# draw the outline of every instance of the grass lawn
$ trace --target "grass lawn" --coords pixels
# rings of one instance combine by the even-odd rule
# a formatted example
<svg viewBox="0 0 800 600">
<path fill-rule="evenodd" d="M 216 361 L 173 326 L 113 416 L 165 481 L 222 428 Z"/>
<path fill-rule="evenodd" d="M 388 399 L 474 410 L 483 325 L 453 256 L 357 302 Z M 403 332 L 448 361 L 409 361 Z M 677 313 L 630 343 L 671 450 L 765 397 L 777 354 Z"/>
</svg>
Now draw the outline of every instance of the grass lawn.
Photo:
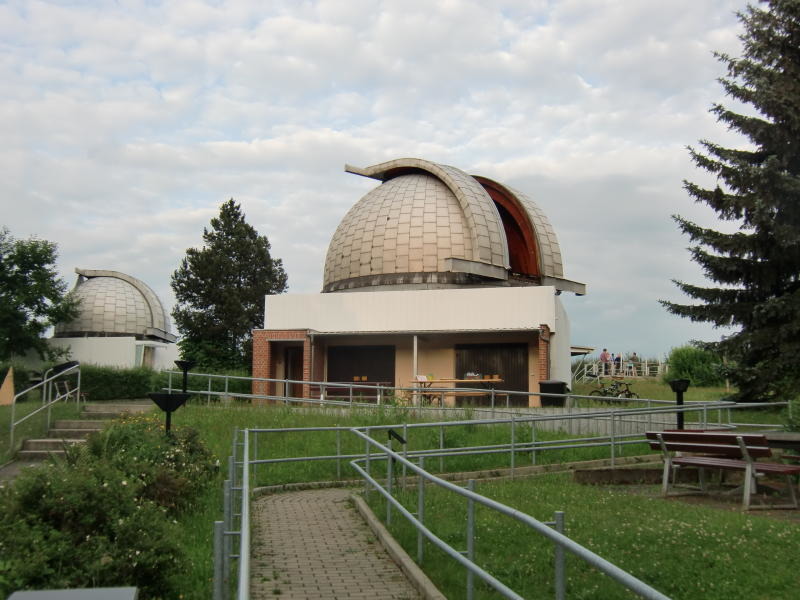
<svg viewBox="0 0 800 600">
<path fill-rule="evenodd" d="M 743 409 L 731 410 L 731 421 L 736 423 L 759 424 L 773 424 L 786 422 L 786 409 L 779 407 L 766 407 L 762 409 Z M 639 395 L 641 399 L 675 401 L 675 394 L 666 383 L 656 379 L 625 379 L 630 385 L 631 390 Z M 722 400 L 729 394 L 725 387 L 690 387 L 684 394 L 684 400 L 687 405 L 693 402 L 710 402 Z M 590 391 L 597 388 L 597 384 L 587 383 L 575 383 L 572 388 L 573 393 L 580 395 L 588 395 Z M 594 400 L 580 399 L 577 404 L 582 407 L 609 407 L 609 405 Z M 612 406 L 625 407 L 642 407 L 647 403 L 634 401 L 615 402 Z M 702 412 L 686 412 L 686 423 L 702 421 Z M 715 422 L 718 418 L 718 411 L 709 411 L 709 420 Z M 610 378 L 604 377 L 604 382 L 611 382 Z M 727 422 L 727 415 L 723 415 L 723 421 Z"/>
<path fill-rule="evenodd" d="M 652 487 L 651 496 L 577 484 L 566 474 L 551 474 L 510 482 L 477 482 L 476 491 L 544 521 L 552 521 L 554 511 L 561 510 L 566 514 L 567 534 L 581 544 L 674 599 L 701 600 L 748 598 L 769 600 L 797 598 L 797 558 L 800 554 L 800 523 L 688 504 L 655 496 L 658 487 Z M 476 562 L 526 598 L 553 597 L 553 545 L 519 523 L 480 506 L 476 510 Z M 465 549 L 466 501 L 429 486 L 426 492 L 425 522 L 436 534 L 458 549 Z M 620 585 L 569 554 L 567 558 L 567 597 L 573 599 L 610 599 L 635 597 Z M 423 568 L 448 598 L 465 598 L 465 571 L 428 543 Z M 395 516 L 391 531 L 411 555 L 416 558 L 416 533 L 401 517 Z M 497 594 L 482 584 L 476 584 L 476 598 L 497 598 Z M 411 510 L 416 510 L 416 494 L 409 492 L 403 502 Z M 372 495 L 376 513 L 382 516 L 384 503 L 375 501 L 376 495 Z"/>
<path fill-rule="evenodd" d="M 568 533 L 579 542 L 675 598 L 784 598 L 790 576 L 798 581 L 790 560 L 800 554 L 798 526 L 755 516 L 730 513 L 574 484 L 566 476 L 552 475 L 505 483 L 479 483 L 477 491 L 547 521 L 555 510 L 566 510 Z M 408 411 L 388 406 L 379 410 L 327 411 L 242 405 L 212 406 L 189 404 L 173 414 L 173 427 L 188 426 L 195 428 L 223 466 L 218 480 L 209 485 L 194 512 L 180 516 L 181 543 L 191 559 L 192 567 L 179 575 L 185 600 L 211 597 L 212 523 L 222 515 L 222 487 L 235 428 L 270 428 L 389 425 L 414 422 Z M 478 509 L 478 557 L 492 572 L 528 597 L 547 596 L 552 585 L 552 547 L 503 518 Z M 347 433 L 323 432 L 267 434 L 258 440 L 258 458 L 291 457 L 336 454 L 337 442 L 342 454 L 364 452 L 364 442 Z M 345 458 L 337 465 L 335 460 L 259 466 L 253 486 L 355 478 Z M 442 537 L 462 548 L 465 511 L 452 499 L 431 488 L 427 492 L 426 523 L 436 523 Z M 569 560 L 569 598 L 606 598 L 629 597 L 614 583 L 573 560 Z M 443 429 L 444 447 L 508 443 L 510 425 L 466 425 Z M 426 460 L 426 469 L 433 471 L 467 471 L 510 466 L 508 453 Z M 430 548 L 424 565 L 449 598 L 464 597 L 463 572 Z M 409 449 L 438 448 L 440 428 L 418 429 L 399 427 L 395 430 L 408 439 Z M 536 463 L 572 461 L 606 457 L 609 452 L 603 448 L 547 452 L 539 455 Z M 416 536 L 396 517 L 397 536 L 415 556 Z M 0 407 L 0 443 L 7 442 L 8 411 Z M 74 416 L 75 405 L 57 405 L 52 418 Z M 516 425 L 517 440 L 530 440 L 530 426 Z M 535 434 L 538 440 L 563 438 L 567 436 L 542 431 Z M 39 403 L 20 403 L 17 414 L 37 408 Z M 530 465 L 530 455 L 518 453 L 516 465 Z M 380 475 L 385 468 L 382 462 L 374 462 L 373 473 Z M 385 443 L 388 434 L 378 431 L 373 437 Z M 417 498 L 409 496 L 406 501 L 415 508 Z M 625 454 L 639 453 L 637 448 L 626 449 Z M 477 597 L 492 597 L 483 589 Z"/>
</svg>

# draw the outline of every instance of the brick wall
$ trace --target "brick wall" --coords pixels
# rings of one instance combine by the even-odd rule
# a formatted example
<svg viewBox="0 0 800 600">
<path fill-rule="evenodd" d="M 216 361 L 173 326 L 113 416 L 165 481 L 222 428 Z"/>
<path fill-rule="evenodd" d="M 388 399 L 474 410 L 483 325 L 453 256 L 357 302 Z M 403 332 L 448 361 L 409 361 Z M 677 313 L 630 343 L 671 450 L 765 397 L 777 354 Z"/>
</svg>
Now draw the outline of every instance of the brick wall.
<svg viewBox="0 0 800 600">
<path fill-rule="evenodd" d="M 538 380 L 541 381 L 550 379 L 550 331 L 547 325 L 542 324 L 539 329 L 538 344 Z"/>
<path fill-rule="evenodd" d="M 274 361 L 273 342 L 303 340 L 303 380 L 307 381 L 311 380 L 311 340 L 308 330 L 253 330 L 253 360 L 252 371 L 253 377 L 274 378 L 276 373 Z M 275 391 L 275 382 L 253 382 L 253 394 L 273 395 Z M 310 389 L 308 385 L 303 385 L 302 392 L 304 397 L 309 397 Z"/>
</svg>

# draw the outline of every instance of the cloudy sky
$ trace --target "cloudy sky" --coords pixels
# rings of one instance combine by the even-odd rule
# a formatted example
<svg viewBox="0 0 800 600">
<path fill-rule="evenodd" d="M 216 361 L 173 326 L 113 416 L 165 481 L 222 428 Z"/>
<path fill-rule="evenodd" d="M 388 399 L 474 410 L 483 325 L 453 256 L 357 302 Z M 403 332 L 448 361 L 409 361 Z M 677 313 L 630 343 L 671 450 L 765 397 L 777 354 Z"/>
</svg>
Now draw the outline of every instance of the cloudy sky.
<svg viewBox="0 0 800 600">
<path fill-rule="evenodd" d="M 744 143 L 707 113 L 712 103 L 726 100 L 716 79 L 725 73 L 712 51 L 740 54 L 740 25 L 734 13 L 746 6 L 744 0 L 239 0 L 235 1 L 81 0 L 0 0 L 0 221 L 16 238 L 35 236 L 59 243 L 59 271 L 72 286 L 75 268 L 122 270 L 147 282 L 171 308 L 170 277 L 188 247 L 200 245 L 202 230 L 228 197 L 241 202 L 248 221 L 269 238 L 274 255 L 283 259 L 292 292 L 319 292 L 326 247 L 341 217 L 376 182 L 342 172 L 345 162 L 362 167 L 398 157 L 420 157 L 491 177 L 527 192 L 546 211 L 559 236 L 568 278 L 587 283 L 589 295 L 564 297 L 573 326 L 572 343 L 658 357 L 691 339 L 715 339 L 720 332 L 667 315 L 656 300 L 682 298 L 669 280 L 703 281 L 669 215 L 677 213 L 705 224 L 715 224 L 715 214 L 687 198 L 681 180 L 711 182 L 691 165 L 685 148 L 703 137 L 736 146 Z"/>
</svg>

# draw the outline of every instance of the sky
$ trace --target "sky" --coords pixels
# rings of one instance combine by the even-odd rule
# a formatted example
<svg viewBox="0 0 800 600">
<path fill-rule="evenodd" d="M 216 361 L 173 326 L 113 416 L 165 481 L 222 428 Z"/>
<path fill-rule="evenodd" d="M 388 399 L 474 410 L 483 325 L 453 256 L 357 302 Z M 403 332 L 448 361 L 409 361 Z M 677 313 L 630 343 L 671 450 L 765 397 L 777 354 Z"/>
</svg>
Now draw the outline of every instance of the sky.
<svg viewBox="0 0 800 600">
<path fill-rule="evenodd" d="M 76 268 L 117 270 L 135 276 L 153 288 L 170 311 L 175 300 L 168 283 L 188 247 L 201 247 L 203 230 L 229 197 L 240 203 L 249 223 L 268 239 L 289 275 L 289 292 L 318 293 L 328 244 L 343 215 L 377 182 L 343 172 L 345 163 L 366 166 L 401 157 L 419 157 L 489 177 L 524 191 L 546 212 L 559 237 L 567 278 L 587 283 L 587 296 L 561 295 L 571 319 L 573 344 L 656 358 L 693 339 L 716 340 L 722 332 L 667 314 L 658 299 L 688 301 L 670 281 L 706 282 L 686 250 L 689 243 L 669 216 L 676 213 L 704 225 L 729 230 L 707 206 L 695 204 L 683 189 L 683 179 L 714 186 L 714 179 L 692 166 L 686 147 L 703 139 L 742 148 L 746 141 L 717 122 L 708 109 L 717 101 L 734 108 L 716 79 L 726 74 L 714 51 L 741 55 L 740 24 L 734 12 L 745 8 L 745 0 L 318 0 L 159 1 L 155 0 L 0 0 L 0 222 L 17 238 L 37 237 L 58 243 L 60 276 L 73 287 Z"/>
</svg>

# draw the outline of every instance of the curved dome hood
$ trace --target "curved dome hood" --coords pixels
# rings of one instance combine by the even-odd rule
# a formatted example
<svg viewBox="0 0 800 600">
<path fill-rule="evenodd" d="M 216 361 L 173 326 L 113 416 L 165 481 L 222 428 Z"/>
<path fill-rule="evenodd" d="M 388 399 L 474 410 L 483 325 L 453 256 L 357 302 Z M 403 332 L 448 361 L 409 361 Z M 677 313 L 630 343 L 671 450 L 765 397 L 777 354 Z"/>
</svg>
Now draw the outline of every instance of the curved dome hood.
<svg viewBox="0 0 800 600">
<path fill-rule="evenodd" d="M 325 264 L 323 292 L 376 289 L 401 289 L 525 285 L 555 285 L 558 289 L 586 293 L 583 284 L 564 280 L 561 253 L 555 233 L 543 211 L 526 195 L 488 178 L 470 175 L 454 167 L 415 158 L 403 158 L 364 168 L 346 166 L 345 171 L 382 181 L 381 185 L 367 193 L 343 218 L 330 243 Z"/>
</svg>

